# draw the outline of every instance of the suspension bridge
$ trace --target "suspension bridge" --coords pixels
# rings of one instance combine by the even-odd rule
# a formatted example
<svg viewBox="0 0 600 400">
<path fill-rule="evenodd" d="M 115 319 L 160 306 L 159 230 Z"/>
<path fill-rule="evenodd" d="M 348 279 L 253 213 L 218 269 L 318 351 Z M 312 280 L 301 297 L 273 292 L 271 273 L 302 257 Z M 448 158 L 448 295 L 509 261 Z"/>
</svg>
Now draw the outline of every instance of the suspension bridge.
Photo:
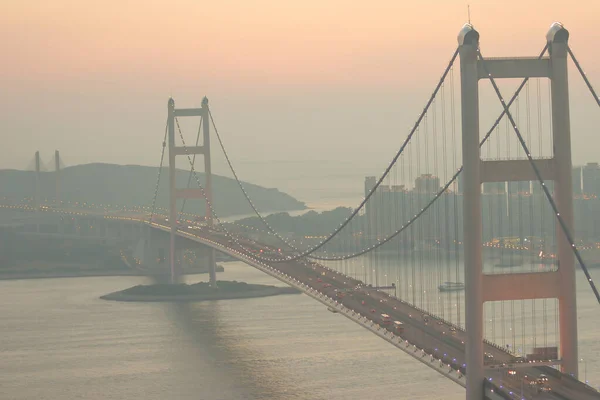
<svg viewBox="0 0 600 400">
<path fill-rule="evenodd" d="M 582 183 L 573 172 L 571 153 L 568 64 L 570 58 L 599 108 L 600 99 L 568 44 L 569 33 L 560 23 L 553 24 L 537 57 L 492 58 L 482 55 L 478 32 L 468 23 L 459 32 L 458 45 L 412 129 L 379 177 L 366 177 L 364 198 L 331 233 L 318 239 L 286 236 L 255 206 L 227 152 L 205 97 L 200 108 L 176 108 L 173 98 L 168 101 L 167 118 L 156 185 L 150 208 L 128 212 L 73 208 L 60 201 L 58 178 L 53 206 L 43 206 L 37 193 L 33 204 L 2 206 L 43 215 L 73 216 L 60 222 L 54 235 L 122 236 L 125 229 L 144 237 L 145 260 L 169 269 L 173 283 L 181 277 L 177 251 L 192 243 L 203 246 L 210 270 L 209 281 L 216 285 L 215 251 L 230 255 L 298 289 L 327 306 L 329 310 L 349 318 L 466 389 L 466 399 L 600 399 L 600 393 L 578 379 L 576 279 L 588 286 L 600 304 L 600 297 L 585 263 L 600 245 L 600 238 L 585 230 L 585 202 L 598 199 L 572 195 Z M 225 222 L 217 215 L 218 200 L 214 201 L 211 174 L 211 133 L 215 137 L 242 195 L 256 215 L 256 227 Z M 480 132 L 480 100 L 496 98 L 500 113 L 485 132 Z M 165 157 L 169 166 L 169 209 L 161 210 L 156 204 Z M 195 143 L 188 144 L 180 122 L 185 117 L 200 117 Z M 175 177 L 176 156 L 183 156 L 190 169 L 186 187 L 178 187 Z M 207 211 L 200 217 L 184 212 L 187 200 L 203 202 Z M 523 79 L 509 97 L 501 90 L 500 79 Z M 204 157 L 202 180 L 196 170 L 196 156 Z M 40 171 L 38 155 L 35 170 Z"/>
</svg>

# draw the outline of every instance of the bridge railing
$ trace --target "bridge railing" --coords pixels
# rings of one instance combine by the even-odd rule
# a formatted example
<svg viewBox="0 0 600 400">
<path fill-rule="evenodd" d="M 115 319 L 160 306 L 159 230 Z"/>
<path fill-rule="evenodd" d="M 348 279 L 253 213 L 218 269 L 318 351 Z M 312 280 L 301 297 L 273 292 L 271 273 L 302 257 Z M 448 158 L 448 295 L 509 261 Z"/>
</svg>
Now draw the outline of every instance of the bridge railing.
<svg viewBox="0 0 600 400">
<path fill-rule="evenodd" d="M 390 297 L 392 297 L 401 302 L 409 305 L 417 310 L 423 314 L 431 318 L 444 323 L 445 324 L 458 330 L 464 330 L 464 328 L 454 323 L 429 312 L 429 311 L 422 309 L 416 305 L 410 303 L 400 298 L 391 295 L 385 292 L 378 289 L 376 290 L 386 294 Z M 484 338 L 483 342 L 499 350 L 504 351 L 508 353 L 507 349 L 504 347 L 488 340 Z"/>
<path fill-rule="evenodd" d="M 599 393 L 596 389 L 568 374 L 565 374 L 554 368 L 547 366 L 539 366 L 540 370 L 544 372 L 545 374 L 554 378 L 562 381 L 566 386 L 575 387 L 579 389 L 583 389 L 593 393 Z"/>
<path fill-rule="evenodd" d="M 484 390 L 486 394 L 486 398 L 492 400 L 501 399 L 510 400 L 514 400 L 514 397 L 509 394 L 494 383 L 486 379 L 484 383 Z M 494 394 L 493 398 L 489 396 L 488 392 Z"/>
</svg>

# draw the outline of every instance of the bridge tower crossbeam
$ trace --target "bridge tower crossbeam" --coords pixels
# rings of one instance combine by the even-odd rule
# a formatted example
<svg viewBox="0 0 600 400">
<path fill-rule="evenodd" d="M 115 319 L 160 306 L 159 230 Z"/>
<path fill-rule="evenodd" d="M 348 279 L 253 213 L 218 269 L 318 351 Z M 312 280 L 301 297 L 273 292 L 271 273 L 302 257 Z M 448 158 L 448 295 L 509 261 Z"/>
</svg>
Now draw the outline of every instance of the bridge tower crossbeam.
<svg viewBox="0 0 600 400">
<path fill-rule="evenodd" d="M 170 256 L 171 282 L 179 281 L 180 273 L 176 266 L 176 255 L 175 240 L 177 232 L 177 199 L 206 199 L 206 221 L 208 225 L 212 225 L 213 221 L 210 205 L 212 201 L 212 179 L 210 149 L 210 119 L 208 105 L 208 99 L 204 96 L 201 108 L 194 108 L 176 109 L 174 100 L 170 98 L 168 102 L 168 123 L 169 173 L 169 215 L 170 237 Z M 189 156 L 194 155 L 202 155 L 204 159 L 205 182 L 204 189 L 198 188 L 188 188 L 178 189 L 176 183 L 176 157 L 179 155 Z M 175 117 L 202 117 L 203 143 L 199 146 L 175 146 Z M 216 286 L 215 253 L 214 249 L 209 249 L 208 254 L 209 281 L 212 286 Z"/>
<path fill-rule="evenodd" d="M 567 70 L 568 32 L 561 24 L 554 23 L 546 36 L 550 57 L 532 58 L 501 58 L 482 60 L 479 56 L 479 33 L 469 24 L 465 25 L 458 36 L 461 72 L 462 143 L 464 171 L 464 222 L 466 330 L 467 334 L 466 355 L 468 375 L 466 400 L 480 400 L 483 395 L 484 372 L 483 335 L 483 303 L 489 301 L 559 298 L 560 353 L 562 371 L 577 377 L 578 369 L 577 340 L 577 325 L 574 258 L 570 243 L 558 223 L 557 230 L 559 267 L 557 272 L 491 275 L 484 275 L 482 265 L 482 233 L 481 184 L 485 182 L 520 181 L 537 180 L 529 161 L 515 160 L 483 161 L 480 156 L 478 84 L 480 79 L 522 78 L 549 78 L 551 83 L 552 122 L 554 155 L 552 159 L 533 161 L 544 180 L 553 180 L 555 184 L 555 198 L 568 230 L 573 233 L 572 165 L 571 151 Z"/>
</svg>

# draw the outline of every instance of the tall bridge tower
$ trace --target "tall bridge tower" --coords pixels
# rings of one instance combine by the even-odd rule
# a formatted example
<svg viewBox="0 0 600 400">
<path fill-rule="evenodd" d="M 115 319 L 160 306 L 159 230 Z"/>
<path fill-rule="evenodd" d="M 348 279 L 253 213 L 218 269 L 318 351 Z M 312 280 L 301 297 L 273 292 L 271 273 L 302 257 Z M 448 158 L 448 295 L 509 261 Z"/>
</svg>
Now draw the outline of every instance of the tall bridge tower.
<svg viewBox="0 0 600 400">
<path fill-rule="evenodd" d="M 168 123 L 169 173 L 170 197 L 169 206 L 170 244 L 170 255 L 171 281 L 175 282 L 179 280 L 181 272 L 176 268 L 175 253 L 175 241 L 177 230 L 177 199 L 206 199 L 206 221 L 209 226 L 213 224 L 213 219 L 210 204 L 212 204 L 212 179 L 210 149 L 210 118 L 207 97 L 203 97 L 201 108 L 176 109 L 174 100 L 170 98 L 168 102 Z M 191 155 L 204 155 L 205 182 L 204 189 L 196 188 L 184 188 L 178 189 L 176 183 L 176 155 L 193 156 Z M 202 117 L 203 143 L 199 146 L 175 146 L 176 117 L 195 117 Z M 216 286 L 215 255 L 214 249 L 208 249 L 209 279 L 212 286 Z"/>
<path fill-rule="evenodd" d="M 42 197 L 41 186 L 41 178 L 42 164 L 39 150 L 38 152 L 36 150 L 34 158 L 35 183 L 34 190 L 34 207 L 36 210 L 40 208 L 42 202 L 41 195 Z M 56 205 L 60 205 L 60 175 L 61 171 L 60 162 L 61 164 L 59 150 L 55 150 L 54 161 L 54 174 L 55 186 L 54 201 Z"/>
<path fill-rule="evenodd" d="M 59 150 L 55 150 L 55 155 L 54 159 L 55 167 L 55 205 L 60 206 L 61 199 L 60 192 L 60 182 L 61 184 L 60 177 L 61 172 L 60 163 L 60 155 Z"/>
<path fill-rule="evenodd" d="M 34 199 L 33 203 L 35 211 L 39 210 L 41 203 L 41 191 L 40 187 L 41 175 L 41 166 L 40 151 L 35 151 L 34 162 L 35 180 L 34 189 Z"/>
<path fill-rule="evenodd" d="M 458 36 L 461 71 L 462 144 L 464 171 L 464 249 L 465 253 L 466 317 L 467 400 L 480 400 L 483 396 L 484 364 L 483 339 L 483 303 L 489 301 L 559 298 L 560 355 L 562 372 L 578 376 L 576 293 L 574 258 L 570 242 L 557 223 L 557 233 L 559 268 L 554 272 L 487 275 L 482 272 L 482 229 L 481 186 L 482 182 L 523 181 L 538 180 L 528 160 L 505 160 L 483 161 L 480 156 L 479 111 L 478 85 L 480 79 L 543 77 L 549 78 L 551 83 L 551 102 L 554 158 L 533 160 L 543 179 L 555 181 L 554 198 L 568 230 L 573 233 L 572 161 L 571 154 L 567 62 L 569 33 L 560 23 L 554 23 L 546 35 L 549 57 L 531 58 L 498 58 L 482 60 L 479 54 L 479 34 L 469 23 L 464 26 Z"/>
</svg>

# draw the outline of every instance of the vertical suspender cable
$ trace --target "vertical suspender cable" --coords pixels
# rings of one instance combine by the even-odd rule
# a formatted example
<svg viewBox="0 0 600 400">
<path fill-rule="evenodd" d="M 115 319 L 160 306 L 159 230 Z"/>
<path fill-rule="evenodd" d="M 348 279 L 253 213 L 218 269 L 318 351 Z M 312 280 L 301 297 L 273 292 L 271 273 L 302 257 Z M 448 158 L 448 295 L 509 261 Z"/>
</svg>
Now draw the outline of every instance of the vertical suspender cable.
<svg viewBox="0 0 600 400">
<path fill-rule="evenodd" d="M 449 208 L 448 199 L 449 195 L 448 191 L 445 191 L 442 197 L 444 205 L 444 209 L 443 213 L 444 217 L 444 232 L 443 239 L 445 250 L 445 254 L 443 260 L 443 264 L 445 264 L 445 281 L 454 281 L 451 279 L 450 258 L 450 239 L 451 241 L 449 222 Z M 442 129 L 442 137 L 443 157 L 442 162 L 444 170 L 444 181 L 449 180 L 448 170 L 447 147 L 447 135 L 446 106 L 445 83 L 442 87 L 441 95 L 442 107 L 442 119 L 441 123 Z M 445 295 L 446 306 L 448 315 L 448 321 L 455 322 L 452 317 L 453 316 L 452 309 L 451 292 L 447 292 Z M 449 85 L 453 85 L 452 79 Z"/>
<path fill-rule="evenodd" d="M 149 220 L 151 223 L 156 210 L 156 205 L 161 175 L 163 162 L 164 162 L 164 157 L 166 146 L 166 142 L 168 131 L 168 121 L 165 128 L 164 137 L 162 143 L 161 155 L 160 162 L 157 175 L 157 181 L 155 187 L 154 195 L 153 197 L 150 218 Z"/>
<path fill-rule="evenodd" d="M 358 207 L 354 209 L 349 217 L 325 239 L 312 248 L 301 252 L 295 256 L 279 260 L 277 262 L 291 261 L 311 254 L 326 244 L 334 237 L 356 216 L 386 177 L 416 132 L 423 118 L 437 94 L 440 88 L 453 65 L 458 55 L 458 46 L 450 60 L 432 94 L 427 102 L 425 107 L 405 140 L 382 175 L 368 194 Z M 275 231 L 258 211 L 249 197 L 237 175 L 226 152 L 209 109 L 209 116 L 221 147 L 224 153 L 227 162 L 237 182 L 244 194 L 251 207 L 258 217 L 277 238 L 286 243 L 288 242 Z"/>
<path fill-rule="evenodd" d="M 588 88 L 598 106 L 600 107 L 600 98 L 596 93 L 590 82 L 579 63 L 575 56 L 570 47 L 568 47 L 568 53 L 571 57 L 575 65 Z"/>
<path fill-rule="evenodd" d="M 416 281 L 415 258 L 415 253 L 416 249 L 415 242 L 415 232 L 416 228 L 413 224 L 410 229 L 410 245 L 411 267 L 411 286 L 412 304 L 416 306 Z M 412 142 L 409 146 L 408 158 L 409 172 L 409 184 L 412 186 L 414 182 L 413 177 L 413 161 L 414 163 L 413 156 L 414 146 Z M 409 198 L 409 205 L 410 215 L 416 214 L 416 207 L 414 206 L 416 194 L 416 190 L 417 189 L 413 188 L 412 193 L 408 192 Z"/>
<path fill-rule="evenodd" d="M 402 240 L 403 248 L 402 276 L 404 288 L 404 295 L 403 300 L 409 300 L 409 290 L 409 244 L 410 232 L 404 232 Z M 406 193 L 409 187 L 406 176 L 406 169 L 407 157 L 403 157 L 401 165 L 401 181 L 404 186 L 400 195 L 401 207 L 401 221 L 405 221 L 410 214 L 410 208 L 407 213 L 407 208 L 408 198 Z"/>
<path fill-rule="evenodd" d="M 424 298 L 424 293 L 423 293 L 425 284 L 424 280 L 423 263 L 423 257 L 421 249 L 423 246 L 423 227 L 422 220 L 418 222 L 422 222 L 417 225 L 418 232 L 417 233 L 417 251 L 416 251 L 418 270 L 418 282 L 419 290 L 420 308 L 425 309 Z M 420 137 L 422 136 L 418 134 L 416 138 L 417 153 L 416 166 L 417 164 L 415 180 L 416 178 L 417 180 L 422 173 L 421 166 L 421 156 L 422 150 Z M 417 203 L 417 212 L 421 207 L 421 192 L 417 190 L 415 181 L 415 188 Z M 427 129 L 428 115 L 426 112 L 423 124 L 424 135 L 426 138 L 428 130 Z M 422 219 L 425 220 L 426 216 Z"/>
<path fill-rule="evenodd" d="M 434 265 L 435 269 L 433 275 L 433 283 L 430 290 L 437 301 L 436 315 L 441 315 L 442 319 L 445 319 L 445 314 L 441 296 L 438 292 L 437 287 L 442 283 L 442 274 L 443 270 L 441 266 L 440 253 L 441 234 L 442 230 L 440 224 L 440 203 L 438 200 L 434 205 L 434 210 L 431 211 L 435 223 L 428 227 L 431 234 L 430 242 L 434 247 L 435 252 L 434 257 L 435 262 Z M 437 109 L 437 104 L 442 102 L 435 102 L 433 110 L 432 143 L 433 159 L 433 182 L 435 182 L 440 176 L 438 168 L 438 158 L 437 147 L 438 143 L 437 128 L 437 120 L 438 116 Z M 440 190 L 436 186 L 435 191 Z"/>
</svg>

